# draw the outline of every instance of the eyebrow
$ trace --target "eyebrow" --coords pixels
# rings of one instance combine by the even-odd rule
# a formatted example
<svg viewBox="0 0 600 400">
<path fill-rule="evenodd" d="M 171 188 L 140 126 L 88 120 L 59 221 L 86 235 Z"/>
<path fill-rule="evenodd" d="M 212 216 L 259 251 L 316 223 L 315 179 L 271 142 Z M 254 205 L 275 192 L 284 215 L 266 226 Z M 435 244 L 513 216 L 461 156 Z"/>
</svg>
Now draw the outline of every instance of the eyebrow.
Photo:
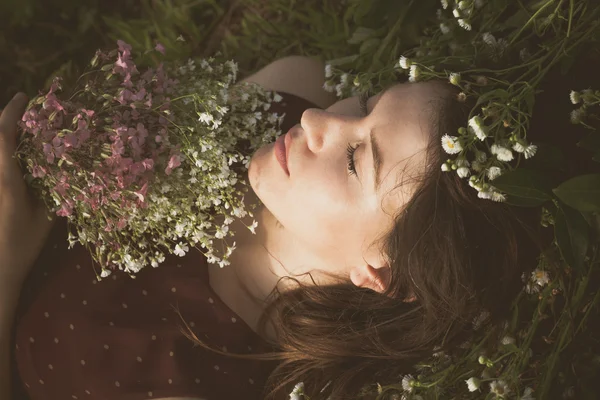
<svg viewBox="0 0 600 400">
<path fill-rule="evenodd" d="M 379 192 L 380 187 L 381 183 L 381 169 L 383 162 L 382 153 L 378 143 L 375 138 L 373 131 L 371 131 L 370 136 L 370 143 L 372 151 L 373 162 L 374 166 L 373 173 L 374 188 L 375 192 Z"/>
<path fill-rule="evenodd" d="M 379 192 L 381 184 L 381 171 L 383 163 L 382 151 L 380 146 L 376 139 L 373 130 L 370 133 L 370 144 L 372 151 L 372 156 L 374 168 L 373 172 L 374 192 Z M 379 97 L 377 102 L 379 102 L 383 94 L 395 85 L 390 85 L 380 92 Z M 371 112 L 375 107 L 374 105 Z"/>
</svg>

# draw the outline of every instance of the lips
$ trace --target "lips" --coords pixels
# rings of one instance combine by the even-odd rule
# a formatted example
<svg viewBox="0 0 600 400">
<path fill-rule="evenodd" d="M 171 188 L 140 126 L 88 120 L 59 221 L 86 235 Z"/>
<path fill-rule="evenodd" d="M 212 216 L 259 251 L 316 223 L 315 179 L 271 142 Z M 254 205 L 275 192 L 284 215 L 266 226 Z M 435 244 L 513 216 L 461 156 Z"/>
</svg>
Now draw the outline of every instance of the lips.
<svg viewBox="0 0 600 400">
<path fill-rule="evenodd" d="M 291 128 L 285 136 L 284 141 L 285 148 L 286 164 L 289 173 L 290 170 L 289 165 L 289 159 L 291 143 L 292 141 L 291 132 Z"/>
</svg>

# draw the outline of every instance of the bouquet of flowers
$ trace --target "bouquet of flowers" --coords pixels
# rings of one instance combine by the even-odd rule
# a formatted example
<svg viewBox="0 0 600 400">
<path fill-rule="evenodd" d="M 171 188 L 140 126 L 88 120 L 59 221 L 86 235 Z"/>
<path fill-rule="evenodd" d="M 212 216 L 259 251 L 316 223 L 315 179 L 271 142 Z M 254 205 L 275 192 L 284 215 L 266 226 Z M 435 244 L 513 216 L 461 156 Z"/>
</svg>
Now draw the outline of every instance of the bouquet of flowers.
<svg viewBox="0 0 600 400">
<path fill-rule="evenodd" d="M 228 226 L 236 217 L 253 216 L 245 207 L 234 187 L 249 164 L 252 151 L 272 141 L 281 133 L 279 129 L 283 116 L 267 112 L 272 102 L 280 102 L 282 97 L 252 84 L 232 86 L 236 79 L 237 65 L 233 60 L 220 63 L 214 58 L 160 64 L 143 72 L 139 72 L 132 57 L 132 46 L 118 40 L 118 48 L 109 52 L 97 51 L 91 62 L 92 69 L 81 76 L 72 91 L 63 91 L 61 79 L 55 78 L 48 92 L 31 100 L 20 125 L 22 133 L 16 156 L 27 170 L 26 180 L 51 211 L 75 224 L 76 236 L 69 231 L 69 249 L 78 241 L 87 248 L 102 268 L 99 278 L 108 276 L 116 267 L 132 275 L 148 265 L 158 267 L 165 259 L 165 251 L 183 257 L 191 246 L 201 245 L 209 262 L 225 266 L 235 246 L 228 247 L 221 259 L 213 250 L 213 238 L 222 239 L 229 233 Z M 158 43 L 153 52 L 159 58 L 165 54 L 165 47 Z M 248 228 L 253 232 L 257 225 L 255 220 Z M 224 221 L 222 225 L 216 223 L 215 215 Z"/>
</svg>

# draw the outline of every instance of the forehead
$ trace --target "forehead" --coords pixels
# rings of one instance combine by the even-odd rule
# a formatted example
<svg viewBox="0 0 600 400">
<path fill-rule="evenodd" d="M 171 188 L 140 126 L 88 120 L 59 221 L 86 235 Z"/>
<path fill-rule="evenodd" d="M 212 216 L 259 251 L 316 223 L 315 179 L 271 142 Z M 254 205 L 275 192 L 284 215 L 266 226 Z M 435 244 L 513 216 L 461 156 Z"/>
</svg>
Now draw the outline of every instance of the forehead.
<svg viewBox="0 0 600 400">
<path fill-rule="evenodd" d="M 369 102 L 373 122 L 370 128 L 381 148 L 383 160 L 380 191 L 377 195 L 378 199 L 383 200 L 384 211 L 393 212 L 407 202 L 414 190 L 414 185 L 409 181 L 422 173 L 425 167 L 426 148 L 431 138 L 431 119 L 436 116 L 432 113 L 434 105 L 432 101 L 440 94 L 438 85 L 429 83 L 404 83 L 394 85 L 374 96 Z"/>
</svg>

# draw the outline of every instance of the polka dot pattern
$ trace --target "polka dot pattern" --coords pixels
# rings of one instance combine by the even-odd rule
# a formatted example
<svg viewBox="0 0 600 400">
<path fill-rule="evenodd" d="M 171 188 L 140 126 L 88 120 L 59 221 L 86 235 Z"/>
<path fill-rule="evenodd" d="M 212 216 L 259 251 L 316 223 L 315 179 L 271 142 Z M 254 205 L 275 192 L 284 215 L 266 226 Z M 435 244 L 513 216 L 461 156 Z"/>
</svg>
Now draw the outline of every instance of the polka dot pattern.
<svg viewBox="0 0 600 400">
<path fill-rule="evenodd" d="M 172 397 L 189 397 L 216 399 L 261 399 L 263 384 L 275 366 L 273 362 L 242 360 L 211 352 L 193 344 L 181 331 L 184 321 L 198 338 L 209 345 L 228 353 L 258 353 L 272 350 L 219 296 L 209 285 L 209 268 L 201 252 L 190 251 L 183 259 L 169 254 L 161 267 L 143 269 L 133 280 L 119 270 L 98 281 L 99 266 L 93 263 L 87 249 L 79 244 L 68 250 L 67 219 L 59 217 L 23 291 L 17 317 L 15 352 L 17 369 L 12 373 L 16 378 L 17 393 L 32 400 L 50 399 L 131 400 Z M 290 95 L 282 94 L 284 101 L 273 105 L 272 110 L 280 115 L 287 113 L 282 128 L 286 131 L 298 122 L 304 109 L 317 106 Z"/>
</svg>

